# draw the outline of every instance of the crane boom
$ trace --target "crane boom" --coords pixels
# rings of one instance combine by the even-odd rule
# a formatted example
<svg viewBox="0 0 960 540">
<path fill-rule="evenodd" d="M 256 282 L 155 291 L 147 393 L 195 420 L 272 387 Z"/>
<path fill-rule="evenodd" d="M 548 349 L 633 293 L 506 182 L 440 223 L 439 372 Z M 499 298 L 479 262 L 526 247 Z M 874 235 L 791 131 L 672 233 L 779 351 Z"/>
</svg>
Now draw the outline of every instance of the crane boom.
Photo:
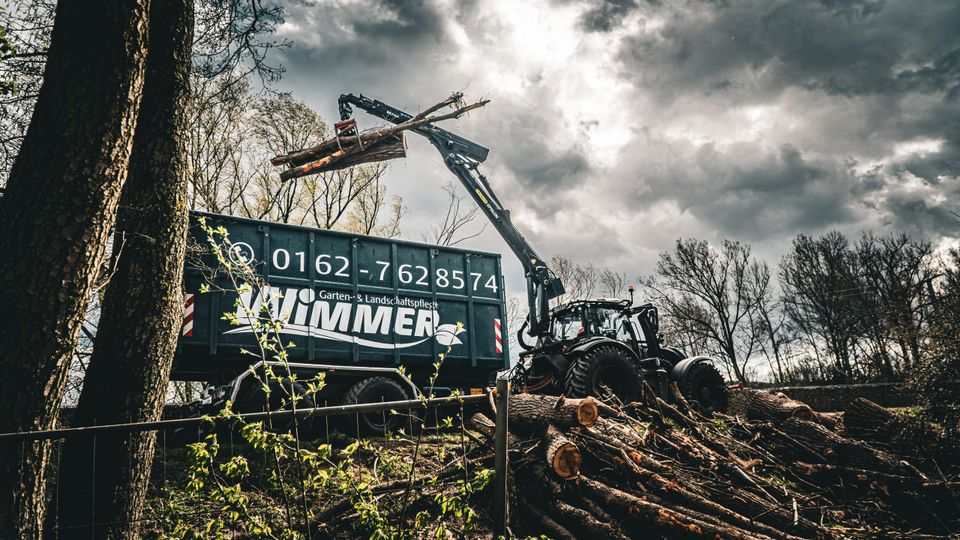
<svg viewBox="0 0 960 540">
<path fill-rule="evenodd" d="M 478 172 L 478 165 L 487 159 L 489 149 L 431 124 L 427 124 L 411 130 L 427 138 L 441 154 L 447 168 L 457 177 L 500 235 L 521 262 L 526 273 L 529 312 L 527 318 L 528 334 L 542 340 L 549 339 L 549 300 L 564 294 L 563 282 L 547 266 L 512 222 L 509 210 L 504 207 L 484 176 Z M 338 100 L 341 121 L 349 120 L 355 107 L 395 125 L 411 120 L 413 115 L 362 95 L 344 94 Z M 520 336 L 521 345 L 529 348 Z"/>
</svg>

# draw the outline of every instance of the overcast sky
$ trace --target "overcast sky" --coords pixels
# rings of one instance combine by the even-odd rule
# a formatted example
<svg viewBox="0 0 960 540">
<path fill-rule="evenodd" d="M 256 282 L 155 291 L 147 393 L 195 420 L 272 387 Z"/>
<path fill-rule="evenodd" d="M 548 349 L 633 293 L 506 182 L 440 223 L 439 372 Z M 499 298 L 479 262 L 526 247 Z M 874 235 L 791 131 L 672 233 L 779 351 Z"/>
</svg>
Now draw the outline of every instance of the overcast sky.
<svg viewBox="0 0 960 540">
<path fill-rule="evenodd" d="M 413 112 L 457 91 L 493 101 L 484 109 L 444 126 L 492 149 L 484 170 L 519 226 L 543 257 L 559 254 L 625 271 L 631 277 L 651 271 L 657 255 L 680 237 L 743 240 L 773 265 L 797 232 L 903 230 L 943 245 L 956 241 L 960 225 L 951 211 L 960 211 L 960 7 L 958 0 L 686 1 L 581 1 L 453 0 L 393 1 L 305 0 L 288 5 L 280 34 L 295 43 L 281 58 L 287 72 L 280 86 L 333 120 L 339 93 L 362 93 Z M 451 179 L 435 149 L 412 135 L 407 159 L 393 164 L 387 181 L 390 191 L 403 197 L 410 211 L 404 221 L 405 236 L 417 238 L 444 207 L 442 185 Z M 511 289 L 520 290 L 519 266 L 490 229 L 465 246 L 504 252 Z M 357 116 L 363 126 L 377 124 L 372 117 Z"/>
</svg>

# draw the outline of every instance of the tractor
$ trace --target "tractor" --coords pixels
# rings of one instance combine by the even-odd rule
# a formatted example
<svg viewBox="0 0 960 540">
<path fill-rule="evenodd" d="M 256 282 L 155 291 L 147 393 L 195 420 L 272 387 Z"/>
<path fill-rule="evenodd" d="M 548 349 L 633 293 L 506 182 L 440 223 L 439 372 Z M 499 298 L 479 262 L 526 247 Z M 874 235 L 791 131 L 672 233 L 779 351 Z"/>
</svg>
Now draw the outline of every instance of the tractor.
<svg viewBox="0 0 960 540">
<path fill-rule="evenodd" d="M 631 286 L 631 299 L 599 299 L 570 301 L 550 311 L 550 339 L 541 341 L 540 346 L 529 346 L 520 334 L 521 346 L 527 349 L 510 375 L 519 389 L 578 397 L 595 396 L 605 401 L 618 400 L 621 404 L 639 400 L 644 386 L 665 399 L 671 399 L 670 382 L 676 382 L 684 398 L 698 404 L 703 412 L 725 411 L 727 406 L 727 389 L 723 378 L 710 358 L 701 356 L 688 358 L 678 349 L 662 345 L 657 308 L 651 304 L 633 305 L 633 290 Z"/>
</svg>

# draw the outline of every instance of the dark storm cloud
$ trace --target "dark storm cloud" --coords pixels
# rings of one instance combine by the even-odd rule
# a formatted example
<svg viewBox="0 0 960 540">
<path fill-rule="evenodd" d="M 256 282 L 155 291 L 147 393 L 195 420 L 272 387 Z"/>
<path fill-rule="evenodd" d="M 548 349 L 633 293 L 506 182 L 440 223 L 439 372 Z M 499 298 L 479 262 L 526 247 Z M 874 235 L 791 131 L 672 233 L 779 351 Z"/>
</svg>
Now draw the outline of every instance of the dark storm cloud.
<svg viewBox="0 0 960 540">
<path fill-rule="evenodd" d="M 795 96 L 807 94 L 824 110 L 808 110 L 809 117 L 822 120 L 795 133 L 797 143 L 772 130 L 767 135 L 782 142 L 775 153 L 764 140 L 723 146 L 706 145 L 682 152 L 670 162 L 669 175 L 647 177 L 642 189 L 645 200 L 671 200 L 723 234 L 756 239 L 772 233 L 815 230 L 865 220 L 937 234 L 955 234 L 956 225 L 945 217 L 958 205 L 957 173 L 960 162 L 957 100 L 960 90 L 960 2 L 794 1 L 743 0 L 713 3 L 689 2 L 642 11 L 651 29 L 623 39 L 620 55 L 624 74 L 665 108 L 703 107 L 719 111 L 726 107 L 772 106 L 788 111 Z M 901 143 L 917 140 L 940 141 L 939 149 L 899 156 L 893 155 Z M 879 169 L 865 173 L 855 168 L 856 160 L 880 160 Z M 925 189 L 915 189 L 915 176 L 923 180 Z"/>
<path fill-rule="evenodd" d="M 935 92 L 956 85 L 956 56 L 960 46 L 960 3 L 951 1 L 915 3 L 744 0 L 714 5 L 703 3 L 688 3 L 644 11 L 649 20 L 664 18 L 662 28 L 625 39 L 622 50 L 625 75 L 660 93 L 661 99 L 725 88 L 742 92 L 745 99 L 754 99 L 793 86 L 849 96 L 925 88 Z"/>
<path fill-rule="evenodd" d="M 795 147 L 788 145 L 769 151 L 751 143 L 740 143 L 721 149 L 710 143 L 698 146 L 669 141 L 647 141 L 625 148 L 625 164 L 643 170 L 643 163 L 655 162 L 667 152 L 675 157 L 660 167 L 647 168 L 645 174 L 635 180 L 631 196 L 621 202 L 636 208 L 643 208 L 664 200 L 673 201 L 685 212 L 689 212 L 701 221 L 714 227 L 723 235 L 752 240 L 799 231 L 816 230 L 826 223 L 837 224 L 852 222 L 858 218 L 859 209 L 847 205 L 855 186 L 849 172 L 830 163 L 807 158 Z"/>
<path fill-rule="evenodd" d="M 603 0 L 599 5 L 590 9 L 583 14 L 580 19 L 580 23 L 583 29 L 589 31 L 595 31 L 608 32 L 621 23 L 624 17 L 637 7 L 637 0 Z"/>
<path fill-rule="evenodd" d="M 286 19 L 289 24 L 284 34 L 294 42 L 294 48 L 287 53 L 286 63 L 290 72 L 310 72 L 327 85 L 337 81 L 358 84 L 363 88 L 383 89 L 383 80 L 402 80 L 398 74 L 424 71 L 430 65 L 444 60 L 444 51 L 450 47 L 450 38 L 444 26 L 448 14 L 433 3 L 413 0 L 385 0 L 349 3 L 303 2 L 286 7 Z M 422 93 L 422 87 L 413 91 Z"/>
</svg>

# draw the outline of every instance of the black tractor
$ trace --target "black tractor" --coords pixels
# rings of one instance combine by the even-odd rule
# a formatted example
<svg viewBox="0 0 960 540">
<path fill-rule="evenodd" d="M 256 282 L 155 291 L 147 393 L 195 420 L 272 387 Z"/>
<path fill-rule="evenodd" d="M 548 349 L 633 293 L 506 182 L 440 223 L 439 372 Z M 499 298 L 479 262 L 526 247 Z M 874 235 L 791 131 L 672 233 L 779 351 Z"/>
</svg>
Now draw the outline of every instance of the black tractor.
<svg viewBox="0 0 960 540">
<path fill-rule="evenodd" d="M 644 382 L 658 395 L 669 401 L 672 396 L 669 390 L 670 383 L 675 381 L 686 400 L 697 403 L 704 412 L 724 411 L 727 406 L 727 389 L 723 378 L 710 357 L 687 357 L 678 349 L 662 346 L 657 308 L 650 304 L 634 306 L 632 300 L 610 299 L 568 301 L 550 312 L 550 338 L 523 353 L 513 376 L 520 389 L 578 397 L 595 396 L 603 400 L 616 400 L 624 404 L 639 400 Z"/>
</svg>

